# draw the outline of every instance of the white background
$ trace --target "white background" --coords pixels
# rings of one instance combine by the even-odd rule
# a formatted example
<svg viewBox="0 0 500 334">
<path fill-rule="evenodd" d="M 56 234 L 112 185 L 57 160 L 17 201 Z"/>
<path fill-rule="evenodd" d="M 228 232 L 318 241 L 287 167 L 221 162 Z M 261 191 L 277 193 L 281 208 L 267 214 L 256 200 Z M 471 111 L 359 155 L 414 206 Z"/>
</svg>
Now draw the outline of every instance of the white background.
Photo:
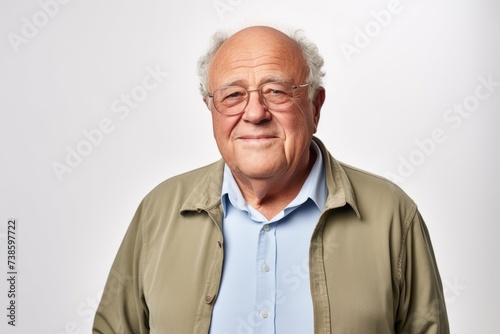
<svg viewBox="0 0 500 334">
<path fill-rule="evenodd" d="M 60 5 L 53 0 L 38 1 L 0 1 L 0 153 L 0 266 L 3 272 L 0 284 L 1 333 L 90 333 L 92 318 L 112 261 L 137 205 L 145 194 L 164 179 L 220 158 L 211 133 L 210 115 L 199 96 L 196 69 L 197 58 L 206 50 L 210 34 L 220 28 L 266 23 L 302 28 L 310 39 L 317 44 L 325 60 L 327 100 L 324 106 L 318 134 L 338 160 L 394 179 L 418 204 L 430 231 L 445 290 L 452 333 L 499 333 L 500 296 L 499 223 L 497 216 L 499 180 L 500 63 L 500 3 L 492 0 L 400 0 L 396 12 L 383 24 L 377 22 L 374 14 L 391 6 L 388 0 L 354 1 L 266 1 L 262 0 L 120 1 L 74 0 Z M 9 217 L 18 219 L 18 284 L 16 329 L 7 325 L 6 228 Z M 66 164 L 67 152 L 81 147 L 87 155 L 58 178 L 53 163 Z M 89 148 L 83 133 L 97 128 L 104 118 L 112 122 L 112 129 Z M 145 97 L 126 115 L 112 112 L 124 94 Z M 155 89 L 146 91 L 140 87 L 150 69 L 162 72 Z M 498 83 L 494 87 L 478 87 L 482 100 L 474 97 L 481 78 Z M 453 112 L 453 107 L 469 102 L 466 118 Z M 441 132 L 438 143 L 430 144 L 429 139 L 434 131 Z M 342 51 L 348 44 L 358 52 L 349 55 Z M 366 28 L 371 37 L 359 37 Z"/>
</svg>

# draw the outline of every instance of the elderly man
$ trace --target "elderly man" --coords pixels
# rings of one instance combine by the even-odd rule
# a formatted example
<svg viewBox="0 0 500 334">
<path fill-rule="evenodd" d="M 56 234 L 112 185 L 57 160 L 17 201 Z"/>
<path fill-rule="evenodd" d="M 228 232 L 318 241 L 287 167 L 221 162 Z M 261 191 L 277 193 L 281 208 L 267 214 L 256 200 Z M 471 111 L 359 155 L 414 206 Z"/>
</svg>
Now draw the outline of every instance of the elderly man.
<svg viewBox="0 0 500 334">
<path fill-rule="evenodd" d="M 244 29 L 227 38 L 217 36 L 211 49 L 200 61 L 199 68 L 203 98 L 212 114 L 214 136 L 223 159 L 213 164 L 167 180 L 148 194 L 139 207 L 115 259 L 94 323 L 93 333 L 206 333 L 219 334 L 264 333 L 298 334 L 315 333 L 449 333 L 448 324 L 441 282 L 427 230 L 414 202 L 396 186 L 381 178 L 337 162 L 315 136 L 326 91 L 321 86 L 323 61 L 315 46 L 298 34 L 290 36 L 272 28 L 258 26 Z"/>
</svg>

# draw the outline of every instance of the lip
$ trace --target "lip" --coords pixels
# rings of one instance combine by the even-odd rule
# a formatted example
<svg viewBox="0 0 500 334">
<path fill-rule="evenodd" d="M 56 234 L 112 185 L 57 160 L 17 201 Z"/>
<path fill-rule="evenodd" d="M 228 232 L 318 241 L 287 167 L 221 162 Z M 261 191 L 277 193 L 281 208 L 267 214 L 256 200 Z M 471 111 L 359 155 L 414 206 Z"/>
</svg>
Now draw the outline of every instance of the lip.
<svg viewBox="0 0 500 334">
<path fill-rule="evenodd" d="M 237 139 L 246 140 L 260 140 L 273 139 L 277 138 L 276 136 L 268 135 L 244 135 L 246 136 L 241 136 L 237 137 Z"/>
<path fill-rule="evenodd" d="M 265 134 L 263 133 L 259 134 L 251 133 L 253 134 L 248 134 L 240 135 L 236 136 L 236 139 L 245 140 L 263 140 L 274 139 L 278 138 L 276 135 L 272 134 Z"/>
<path fill-rule="evenodd" d="M 236 137 L 237 141 L 248 147 L 256 147 L 263 148 L 264 146 L 268 146 L 272 144 L 279 137 L 272 135 L 244 135 Z"/>
<path fill-rule="evenodd" d="M 263 145 L 268 145 L 275 141 L 278 138 L 274 136 L 243 136 L 238 138 L 238 142 L 245 143 L 245 145 L 252 145 L 250 146 L 258 145 L 259 147 Z"/>
</svg>

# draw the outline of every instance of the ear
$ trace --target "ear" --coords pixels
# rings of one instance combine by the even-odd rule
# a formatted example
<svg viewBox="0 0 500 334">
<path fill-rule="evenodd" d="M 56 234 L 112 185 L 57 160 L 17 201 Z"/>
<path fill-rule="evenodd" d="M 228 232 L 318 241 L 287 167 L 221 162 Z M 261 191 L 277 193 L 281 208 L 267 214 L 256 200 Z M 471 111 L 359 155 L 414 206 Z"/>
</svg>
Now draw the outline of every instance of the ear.
<svg viewBox="0 0 500 334">
<path fill-rule="evenodd" d="M 319 122 L 320 117 L 321 109 L 326 97 L 326 92 L 324 88 L 325 87 L 319 87 L 316 91 L 313 99 L 312 102 L 314 109 L 314 133 L 316 133 Z"/>
</svg>

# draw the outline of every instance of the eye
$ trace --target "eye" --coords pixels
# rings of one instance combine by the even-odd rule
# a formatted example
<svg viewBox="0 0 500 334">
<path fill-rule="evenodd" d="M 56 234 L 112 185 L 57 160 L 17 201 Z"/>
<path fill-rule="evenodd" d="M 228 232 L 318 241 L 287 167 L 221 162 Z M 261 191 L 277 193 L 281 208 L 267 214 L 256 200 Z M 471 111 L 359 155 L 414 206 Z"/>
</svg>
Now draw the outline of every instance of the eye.
<svg viewBox="0 0 500 334">
<path fill-rule="evenodd" d="M 229 101 L 240 100 L 245 99 L 246 95 L 246 90 L 240 87 L 234 86 L 230 86 L 221 89 L 216 93 L 218 101 Z"/>
<path fill-rule="evenodd" d="M 274 96 L 274 97 L 286 95 L 290 95 L 289 87 L 281 83 L 268 83 L 262 87 L 262 93 L 267 96 Z"/>
<path fill-rule="evenodd" d="M 268 94 L 277 95 L 286 94 L 285 92 L 277 89 L 271 89 L 266 93 Z"/>
<path fill-rule="evenodd" d="M 226 96 L 225 94 L 224 99 L 229 99 L 238 98 L 244 95 L 241 91 L 233 91 L 235 92 L 230 92 L 226 93 Z"/>
</svg>

